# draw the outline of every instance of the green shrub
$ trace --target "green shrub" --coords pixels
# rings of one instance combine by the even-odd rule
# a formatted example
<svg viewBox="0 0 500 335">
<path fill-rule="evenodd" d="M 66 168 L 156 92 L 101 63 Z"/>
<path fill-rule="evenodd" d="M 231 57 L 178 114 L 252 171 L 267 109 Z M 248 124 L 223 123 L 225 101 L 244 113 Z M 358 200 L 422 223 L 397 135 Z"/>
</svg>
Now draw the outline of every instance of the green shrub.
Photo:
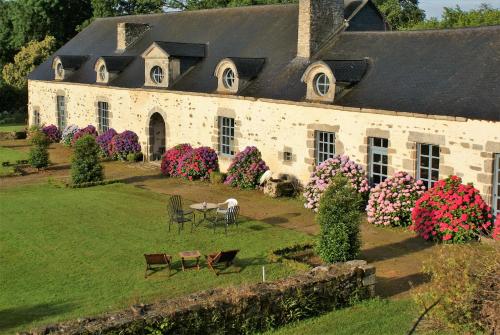
<svg viewBox="0 0 500 335">
<path fill-rule="evenodd" d="M 47 167 L 49 164 L 49 155 L 48 151 L 49 141 L 47 137 L 43 132 L 39 131 L 33 131 L 30 138 L 30 142 L 32 146 L 29 153 L 29 157 L 28 161 L 31 166 L 38 169 Z"/>
<path fill-rule="evenodd" d="M 103 168 L 99 161 L 100 148 L 93 136 L 89 135 L 85 135 L 76 141 L 74 154 L 72 158 L 71 176 L 73 184 L 78 184 L 90 182 L 103 181 Z"/>
<path fill-rule="evenodd" d="M 212 171 L 209 176 L 210 182 L 212 184 L 220 184 L 224 182 L 226 176 L 222 173 L 217 171 Z"/>
<path fill-rule="evenodd" d="M 142 152 L 135 152 L 127 154 L 127 161 L 132 162 L 136 162 L 141 161 L 143 160 L 143 156 Z"/>
<path fill-rule="evenodd" d="M 332 180 L 332 182 L 321 198 L 318 214 L 316 219 L 321 229 L 320 237 L 317 246 L 317 251 L 321 258 L 328 263 L 349 261 L 356 258 L 359 253 L 360 247 L 360 237 L 359 237 L 361 213 L 359 209 L 362 201 L 362 197 L 351 185 L 348 179 L 340 175 L 336 175 Z"/>
</svg>

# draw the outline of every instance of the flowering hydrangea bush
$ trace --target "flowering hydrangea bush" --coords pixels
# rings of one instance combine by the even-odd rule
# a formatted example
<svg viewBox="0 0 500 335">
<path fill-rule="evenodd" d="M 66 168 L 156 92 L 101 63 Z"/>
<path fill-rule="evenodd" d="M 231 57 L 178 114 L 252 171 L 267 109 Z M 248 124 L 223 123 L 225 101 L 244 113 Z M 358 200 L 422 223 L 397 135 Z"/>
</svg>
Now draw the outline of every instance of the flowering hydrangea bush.
<svg viewBox="0 0 500 335">
<path fill-rule="evenodd" d="M 43 133 L 47 136 L 48 140 L 52 143 L 56 143 L 60 141 L 61 139 L 61 134 L 59 130 L 56 125 L 50 124 L 52 125 L 44 126 L 42 129 Z"/>
<path fill-rule="evenodd" d="M 416 201 L 414 209 L 412 213 L 412 226 L 409 228 L 415 231 L 426 240 L 432 240 L 454 242 L 463 242 L 477 239 L 482 234 L 490 234 L 493 228 L 491 209 L 482 198 L 478 190 L 474 188 L 472 184 L 463 185 L 460 177 L 454 176 L 449 177 L 449 178 L 436 182 L 433 187 L 423 194 L 421 198 Z"/>
<path fill-rule="evenodd" d="M 114 136 L 118 134 L 113 128 L 111 128 L 98 136 L 97 135 L 96 141 L 100 148 L 102 157 L 111 157 L 111 142 Z"/>
<path fill-rule="evenodd" d="M 92 125 L 88 125 L 87 127 L 80 129 L 75 133 L 73 137 L 71 142 L 73 146 L 74 146 L 77 140 L 86 135 L 90 135 L 95 138 L 99 135 L 98 134 L 96 128 Z"/>
<path fill-rule="evenodd" d="M 317 211 L 319 204 L 320 197 L 328 187 L 334 176 L 341 174 L 347 177 L 353 187 L 364 196 L 368 193 L 369 189 L 368 180 L 363 168 L 352 160 L 351 161 L 347 155 L 337 155 L 327 160 L 316 166 L 315 171 L 311 174 L 311 178 L 304 190 L 304 196 L 306 200 L 304 207 Z"/>
<path fill-rule="evenodd" d="M 65 145 L 66 146 L 70 146 L 72 145 L 72 141 L 74 136 L 79 130 L 78 126 L 74 125 L 69 125 L 64 128 L 64 129 L 61 136 L 61 143 Z"/>
<path fill-rule="evenodd" d="M 493 239 L 500 240 L 500 214 L 498 214 L 495 221 L 493 230 L 492 235 Z"/>
<path fill-rule="evenodd" d="M 197 179 L 208 179 L 212 171 L 218 170 L 218 158 L 215 150 L 208 147 L 199 147 L 199 148 L 188 150 L 179 160 L 177 166 L 177 176 L 186 178 L 190 180 Z"/>
<path fill-rule="evenodd" d="M 258 184 L 259 179 L 263 173 L 269 169 L 265 162 L 262 159 L 261 152 L 254 146 L 248 146 L 242 151 L 236 154 L 236 155 L 228 169 L 225 184 L 244 189 L 250 189 L 255 188 Z"/>
<path fill-rule="evenodd" d="M 374 187 L 370 191 L 369 200 L 366 209 L 368 217 L 368 222 L 378 225 L 391 226 L 407 226 L 411 224 L 411 213 L 417 199 L 419 199 L 426 189 L 421 180 L 416 181 L 412 176 L 405 172 L 398 172 L 393 176 L 388 178 Z"/>
<path fill-rule="evenodd" d="M 177 168 L 179 160 L 184 156 L 184 154 L 194 149 L 188 144 L 179 144 L 170 149 L 166 151 L 162 158 L 161 169 L 163 175 L 171 177 L 177 176 Z"/>
<path fill-rule="evenodd" d="M 128 154 L 133 153 L 139 153 L 141 150 L 141 146 L 140 146 L 137 134 L 132 131 L 127 130 L 114 136 L 111 141 L 110 146 L 110 153 L 112 157 L 122 160 L 126 160 Z"/>
</svg>

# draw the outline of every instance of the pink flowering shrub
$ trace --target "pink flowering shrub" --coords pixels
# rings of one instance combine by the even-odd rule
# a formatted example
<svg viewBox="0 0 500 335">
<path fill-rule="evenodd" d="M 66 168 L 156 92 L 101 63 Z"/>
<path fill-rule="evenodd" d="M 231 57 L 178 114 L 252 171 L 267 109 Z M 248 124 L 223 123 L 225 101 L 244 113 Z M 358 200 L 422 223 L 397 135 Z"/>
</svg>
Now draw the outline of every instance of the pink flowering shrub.
<svg viewBox="0 0 500 335">
<path fill-rule="evenodd" d="M 127 160 L 127 155 L 131 153 L 137 153 L 141 152 L 141 148 L 138 137 L 136 133 L 132 131 L 127 130 L 118 134 L 113 137 L 110 143 L 110 152 L 111 156 L 117 159 L 123 160 Z"/>
<path fill-rule="evenodd" d="M 493 230 L 492 235 L 493 239 L 500 240 L 500 214 L 498 214 L 495 221 Z"/>
<path fill-rule="evenodd" d="M 262 158 L 261 152 L 254 146 L 248 146 L 242 151 L 237 153 L 228 169 L 225 184 L 243 189 L 252 189 L 257 187 L 259 180 L 263 173 L 269 169 Z"/>
<path fill-rule="evenodd" d="M 52 143 L 56 143 L 60 141 L 61 139 L 61 133 L 59 130 L 56 125 L 51 124 L 42 128 L 43 133 L 45 134 L 48 140 Z"/>
<path fill-rule="evenodd" d="M 368 222 L 378 225 L 391 226 L 409 226 L 411 223 L 411 213 L 417 199 L 419 199 L 426 189 L 422 181 L 416 181 L 412 176 L 405 172 L 398 172 L 393 176 L 388 178 L 371 189 L 368 203 L 366 210 L 368 218 Z"/>
<path fill-rule="evenodd" d="M 102 157 L 110 157 L 112 156 L 111 151 L 111 142 L 114 136 L 118 134 L 113 128 L 111 128 L 106 131 L 98 136 L 97 135 L 96 141 L 100 148 Z"/>
<path fill-rule="evenodd" d="M 201 147 L 189 150 L 178 160 L 177 169 L 177 175 L 186 178 L 190 180 L 199 179 L 205 180 L 209 178 L 211 172 L 218 170 L 218 160 L 217 153 L 212 148 L 206 147 Z"/>
<path fill-rule="evenodd" d="M 351 185 L 360 193 L 364 196 L 368 193 L 369 189 L 368 180 L 363 168 L 353 161 L 349 159 L 349 156 L 343 155 L 337 155 L 327 160 L 316 166 L 315 170 L 311 175 L 311 179 L 305 187 L 304 196 L 306 200 L 304 207 L 317 211 L 318 209 L 320 197 L 328 187 L 334 177 L 338 174 L 344 175 L 349 180 Z"/>
<path fill-rule="evenodd" d="M 482 198 L 478 190 L 474 188 L 472 184 L 463 185 L 460 177 L 454 176 L 450 176 L 449 178 L 436 182 L 432 188 L 425 192 L 421 198 L 416 201 L 414 209 L 412 213 L 412 225 L 410 229 L 415 231 L 426 240 L 446 241 L 456 243 L 464 242 L 477 239 L 482 234 L 489 234 L 493 229 L 491 209 Z"/>
<path fill-rule="evenodd" d="M 170 149 L 165 152 L 162 159 L 161 168 L 162 174 L 168 177 L 173 177 L 178 176 L 177 168 L 179 160 L 184 156 L 184 154 L 194 149 L 188 144 L 179 144 Z"/>
<path fill-rule="evenodd" d="M 72 146 L 74 146 L 77 140 L 82 137 L 86 135 L 89 135 L 95 138 L 99 135 L 98 134 L 96 129 L 93 125 L 89 125 L 84 128 L 80 129 L 74 134 L 72 139 L 71 142 Z"/>
</svg>

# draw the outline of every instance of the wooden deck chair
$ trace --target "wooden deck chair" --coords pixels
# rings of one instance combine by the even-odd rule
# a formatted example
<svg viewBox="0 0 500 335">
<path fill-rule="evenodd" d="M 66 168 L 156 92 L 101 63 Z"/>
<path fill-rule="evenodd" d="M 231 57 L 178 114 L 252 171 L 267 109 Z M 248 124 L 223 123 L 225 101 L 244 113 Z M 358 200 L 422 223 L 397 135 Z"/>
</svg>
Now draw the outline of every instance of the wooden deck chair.
<svg viewBox="0 0 500 335">
<path fill-rule="evenodd" d="M 145 277 L 146 279 L 148 275 L 148 271 L 154 271 L 154 272 L 158 271 L 158 269 L 162 268 L 167 267 L 169 271 L 169 278 L 170 276 L 171 266 L 172 256 L 162 253 L 160 254 L 144 254 L 144 255 L 146 262 L 146 266 Z"/>
<path fill-rule="evenodd" d="M 226 267 L 224 268 L 226 268 L 232 265 L 236 256 L 239 251 L 240 250 L 231 250 L 227 251 L 223 251 L 216 253 L 210 254 L 205 256 L 206 258 L 208 267 L 218 276 L 219 274 L 218 269 L 221 265 Z"/>
</svg>

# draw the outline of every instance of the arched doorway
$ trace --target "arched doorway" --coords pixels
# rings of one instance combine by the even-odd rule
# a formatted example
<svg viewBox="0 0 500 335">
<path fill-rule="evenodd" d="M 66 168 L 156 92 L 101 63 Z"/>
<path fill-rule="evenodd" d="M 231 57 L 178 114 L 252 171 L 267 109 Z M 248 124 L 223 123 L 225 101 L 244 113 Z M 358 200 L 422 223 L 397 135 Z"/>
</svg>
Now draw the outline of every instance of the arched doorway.
<svg viewBox="0 0 500 335">
<path fill-rule="evenodd" d="M 166 129 L 165 122 L 161 114 L 156 112 L 151 116 L 149 126 L 149 159 L 152 161 L 156 160 L 160 160 L 162 156 L 165 151 L 166 145 Z"/>
</svg>

